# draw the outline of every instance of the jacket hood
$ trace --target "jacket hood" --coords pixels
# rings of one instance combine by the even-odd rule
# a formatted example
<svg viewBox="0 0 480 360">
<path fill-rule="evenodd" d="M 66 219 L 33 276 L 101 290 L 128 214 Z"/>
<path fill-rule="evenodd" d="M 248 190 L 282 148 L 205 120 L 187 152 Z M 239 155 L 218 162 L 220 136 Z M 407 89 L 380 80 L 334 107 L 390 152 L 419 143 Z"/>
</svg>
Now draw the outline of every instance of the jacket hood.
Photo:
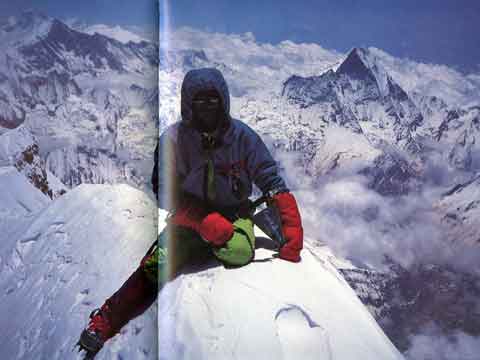
<svg viewBox="0 0 480 360">
<path fill-rule="evenodd" d="M 227 84 L 221 72 L 215 68 L 201 68 L 199 69 L 194 69 L 187 72 L 182 83 L 181 94 L 181 110 L 182 122 L 188 125 L 192 124 L 192 100 L 199 91 L 210 90 L 215 90 L 219 93 L 225 114 L 225 119 L 229 122 L 231 121 L 230 112 L 230 97 Z"/>
</svg>

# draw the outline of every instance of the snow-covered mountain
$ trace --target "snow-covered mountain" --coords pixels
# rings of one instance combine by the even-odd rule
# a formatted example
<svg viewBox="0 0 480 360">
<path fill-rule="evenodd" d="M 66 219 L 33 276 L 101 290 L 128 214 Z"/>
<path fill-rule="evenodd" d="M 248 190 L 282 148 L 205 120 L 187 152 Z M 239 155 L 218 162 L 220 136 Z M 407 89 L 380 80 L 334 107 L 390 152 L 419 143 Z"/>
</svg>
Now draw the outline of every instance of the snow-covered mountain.
<svg viewBox="0 0 480 360">
<path fill-rule="evenodd" d="M 442 222 L 445 223 L 448 230 L 447 237 L 451 242 L 460 242 L 474 247 L 480 245 L 480 236 L 479 232 L 480 226 L 480 174 L 467 182 L 459 184 L 454 187 L 444 194 L 442 198 L 435 204 L 437 209 L 442 215 Z"/>
<path fill-rule="evenodd" d="M 157 135 L 156 118 L 158 109 L 160 130 L 180 117 L 180 88 L 185 72 L 195 67 L 214 66 L 221 70 L 230 86 L 232 98 L 232 115 L 245 121 L 261 134 L 276 157 L 292 189 L 309 189 L 311 201 L 302 203 L 302 213 L 308 221 L 307 245 L 312 251 L 320 249 L 317 236 L 334 249 L 344 248 L 348 256 L 376 251 L 372 258 L 381 258 L 383 250 L 393 257 L 389 268 L 375 268 L 369 258 L 350 263 L 332 255 L 328 258 L 348 281 L 394 342 L 404 350 L 408 345 L 406 337 L 414 335 L 424 323 L 437 321 L 447 332 L 450 327 L 478 335 L 476 287 L 462 286 L 479 280 L 471 271 L 464 275 L 457 267 L 426 263 L 403 264 L 413 253 L 431 260 L 445 242 L 450 248 L 470 246 L 471 257 L 459 256 L 455 261 L 473 264 L 478 257 L 477 225 L 478 173 L 480 169 L 479 126 L 480 83 L 478 74 L 465 75 L 447 67 L 396 58 L 378 49 L 355 48 L 346 55 L 314 45 L 284 41 L 276 45 L 258 43 L 252 34 L 213 34 L 186 27 L 175 31 L 170 42 L 159 50 L 155 43 L 139 40 L 117 28 L 69 26 L 64 22 L 33 12 L 27 12 L 16 18 L 10 18 L 0 26 L 0 165 L 4 167 L 4 178 L 13 194 L 0 193 L 5 204 L 0 211 L 9 216 L 0 220 L 11 248 L 1 254 L 10 254 L 17 237 L 8 235 L 26 228 L 36 217 L 47 219 L 51 198 L 82 183 L 110 183 L 125 182 L 146 189 L 152 166 L 152 154 Z M 303 335 L 305 314 L 311 315 L 315 325 L 328 316 L 314 305 L 300 306 L 279 313 L 278 323 L 293 323 Z M 187 350 L 211 354 L 225 350 L 212 336 Z M 128 354 L 150 349 L 142 339 L 128 347 L 121 339 L 120 344 Z M 168 291 L 185 291 L 187 301 L 193 278 L 184 278 Z M 32 201 L 16 195 L 26 192 L 31 183 L 39 189 Z M 223 279 L 224 274 L 205 268 L 206 277 Z M 173 337 L 169 348 L 176 354 L 182 339 Z M 188 320 L 184 318 L 179 333 L 190 336 Z M 305 272 L 311 278 L 324 273 L 315 266 Z M 433 312 L 428 310 L 429 297 L 440 298 Z M 279 334 L 284 333 L 280 325 L 270 317 L 264 326 L 278 326 Z M 248 340 L 249 336 L 238 329 L 239 339 Z M 281 350 L 287 353 L 296 345 L 291 344 Z M 327 238 L 329 226 L 337 231 Z M 16 212 L 23 214 L 18 222 L 14 220 Z M 474 320 L 452 322 L 453 318 Z M 26 342 L 24 349 L 37 346 Z M 308 265 L 314 263 L 307 252 Z"/>
<path fill-rule="evenodd" d="M 257 261 L 244 268 L 226 269 L 215 261 L 199 268 L 191 268 L 160 291 L 158 318 L 159 327 L 158 350 L 162 359 L 223 359 L 227 357 L 257 359 L 274 357 L 281 359 L 348 359 L 358 356 L 372 360 L 398 359 L 402 358 L 331 262 L 332 254 L 325 248 L 307 248 L 302 263 L 296 264 L 273 258 L 267 240 L 258 238 Z M 34 357 L 57 359 L 76 358 L 73 348 L 91 310 L 102 303 L 128 277 L 156 235 L 156 206 L 145 194 L 126 185 L 81 185 L 52 202 L 24 179 L 21 192 L 10 194 L 13 222 L 23 224 L 11 232 L 11 241 L 1 243 L 0 262 L 1 313 L 3 325 L 1 342 L 2 354 L 10 359 L 30 359 Z M 125 358 L 157 359 L 157 337 L 156 305 L 133 321 L 98 354 L 98 359 Z M 18 172 L 2 168 L 0 175 L 0 185 L 11 185 L 10 175 L 22 178 Z M 30 204 L 28 214 L 23 207 L 15 208 L 14 203 Z M 295 281 L 299 276 L 310 278 L 308 282 Z"/>
<path fill-rule="evenodd" d="M 0 59 L 0 134 L 22 125 L 37 138 L 40 156 L 46 164 L 46 168 L 69 187 L 84 183 L 109 183 L 126 181 L 140 187 L 148 182 L 152 166 L 150 158 L 156 141 L 157 85 L 158 45 L 146 41 L 125 43 L 96 32 L 92 34 L 74 30 L 61 21 L 29 10 L 16 18 L 11 18 L 0 27 L 0 40 L 2 52 Z"/>
<path fill-rule="evenodd" d="M 423 117 L 403 89 L 381 68 L 377 64 L 375 60 L 367 50 L 355 47 L 349 54 L 336 71 L 330 70 L 319 76 L 306 78 L 295 76 L 290 77 L 285 82 L 281 94 L 291 103 L 297 104 L 301 108 L 315 107 L 316 118 L 311 119 L 311 126 L 321 131 L 320 124 L 327 126 L 333 123 L 350 129 L 355 132 L 362 133 L 370 140 L 372 144 L 380 146 L 384 142 L 397 145 L 403 149 L 415 151 L 418 146 L 414 140 L 415 131 L 422 123 Z"/>
<path fill-rule="evenodd" d="M 266 137 L 271 138 L 272 146 L 298 155 L 306 173 L 318 179 L 328 174 L 345 173 L 353 169 L 369 178 L 370 186 L 385 195 L 398 195 L 420 190 L 431 174 L 432 157 L 453 174 L 458 170 L 476 170 L 479 144 L 473 140 L 475 119 L 475 106 L 461 107 L 459 103 L 480 103 L 479 90 L 470 79 L 454 72 L 444 71 L 449 80 L 440 82 L 444 91 L 463 93 L 465 101 L 455 104 L 438 96 L 436 91 L 419 91 L 428 85 L 414 72 L 410 79 L 406 68 L 424 69 L 431 77 L 442 74 L 436 66 L 420 65 L 394 58 L 377 49 L 354 48 L 343 58 L 333 53 L 329 56 L 319 53 L 316 67 L 305 65 L 306 59 L 297 61 L 296 69 L 287 62 L 281 73 L 273 71 L 277 63 L 268 64 L 266 58 L 273 56 L 247 38 L 231 40 L 242 49 L 242 60 L 234 61 L 232 57 L 236 50 L 232 49 L 229 40 L 220 38 L 218 34 L 209 42 L 201 32 L 195 37 L 186 29 L 173 36 L 177 48 L 160 52 L 160 127 L 179 119 L 179 91 L 184 72 L 194 67 L 215 66 L 223 72 L 232 90 L 232 113 L 251 125 Z M 460 85 L 470 90 L 463 92 L 456 88 L 454 79 L 463 79 Z M 444 179 L 452 185 L 469 175 Z M 272 51 L 280 57 L 286 49 L 280 47 Z M 248 69 L 243 69 L 245 60 L 253 65 Z M 460 122 L 468 129 L 465 134 L 460 127 Z M 204 46 L 195 46 L 195 39 Z M 439 136 L 448 127 L 449 132 Z M 460 119 L 454 124 L 452 118 Z M 296 54 L 301 59 L 303 53 Z M 408 86 L 408 92 L 402 86 Z"/>
<path fill-rule="evenodd" d="M 440 98 L 423 96 L 420 102 L 416 93 L 407 93 L 389 74 L 381 61 L 372 50 L 354 48 L 337 69 L 312 77 L 292 76 L 285 81 L 282 91 L 283 96 L 289 104 L 296 104 L 299 109 L 297 116 L 302 125 L 306 124 L 315 134 L 317 143 L 329 143 L 324 139 L 326 129 L 335 125 L 348 129 L 365 137 L 370 145 L 381 152 L 375 159 L 373 166 L 366 166 L 363 172 L 369 174 L 375 174 L 371 180 L 371 185 L 383 194 L 404 193 L 416 189 L 432 148 L 455 169 L 471 171 L 478 167 L 478 144 L 474 141 L 478 130 L 478 107 L 473 106 L 466 108 L 455 107 L 449 108 Z M 317 154 L 312 157 L 314 168 L 318 168 L 318 158 L 323 159 L 325 155 L 317 155 L 325 152 L 329 154 L 336 153 L 338 158 L 344 152 L 343 143 L 352 143 L 348 141 L 337 141 L 339 149 L 336 151 L 324 146 L 317 146 L 316 150 L 307 152 Z M 364 145 L 364 158 L 371 159 L 371 149 Z M 326 166 L 320 161 L 320 170 Z M 379 180 L 378 173 L 385 174 Z M 384 184 L 391 183 L 390 190 Z M 382 183 L 383 187 L 378 187 L 377 183 Z M 394 182 L 402 182 L 403 186 Z"/>
</svg>

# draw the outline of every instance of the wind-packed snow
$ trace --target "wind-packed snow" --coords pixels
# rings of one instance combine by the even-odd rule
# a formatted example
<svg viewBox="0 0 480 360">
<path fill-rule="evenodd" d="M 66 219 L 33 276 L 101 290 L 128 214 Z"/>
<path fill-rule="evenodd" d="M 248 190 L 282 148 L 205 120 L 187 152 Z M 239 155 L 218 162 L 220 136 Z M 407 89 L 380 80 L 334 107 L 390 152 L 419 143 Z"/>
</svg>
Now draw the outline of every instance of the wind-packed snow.
<svg viewBox="0 0 480 360">
<path fill-rule="evenodd" d="M 272 258 L 273 252 L 265 248 L 256 249 L 256 260 L 247 266 L 235 269 L 226 269 L 222 266 L 214 265 L 186 275 L 182 275 L 165 287 L 161 294 L 159 302 L 159 349 L 160 359 L 274 359 L 291 360 L 326 359 L 330 360 L 357 359 L 382 360 L 403 358 L 383 333 L 370 314 L 330 261 L 328 249 L 307 247 L 302 253 L 302 261 L 296 264 Z"/>
<path fill-rule="evenodd" d="M 257 261 L 239 269 L 227 269 L 215 262 L 181 275 L 162 289 L 160 296 L 159 327 L 158 332 L 156 305 L 127 325 L 120 334 L 108 342 L 97 358 L 157 359 L 157 348 L 161 359 L 334 359 L 362 358 L 372 360 L 402 359 L 402 357 L 382 332 L 372 317 L 329 260 L 331 253 L 326 249 L 305 249 L 301 263 L 296 264 L 272 258 L 273 252 L 265 248 L 258 248 Z M 36 207 L 29 223 L 9 236 L 16 241 L 0 242 L 1 265 L 0 276 L 0 311 L 3 332 L 0 342 L 3 357 L 10 359 L 73 359 L 80 358 L 71 351 L 92 309 L 98 306 L 117 289 L 134 269 L 156 235 L 156 208 L 147 195 L 126 185 L 81 185 L 59 198 Z M 24 192 L 34 194 L 38 191 L 26 181 Z"/>
<path fill-rule="evenodd" d="M 88 315 L 119 287 L 136 267 L 147 249 L 156 237 L 156 207 L 147 195 L 126 185 L 81 185 L 63 196 L 41 208 L 32 208 L 36 212 L 21 226 L 4 238 L 4 232 L 0 236 L 0 252 L 2 260 L 0 264 L 0 316 L 2 320 L 2 334 L 0 345 L 3 359 L 80 359 L 72 350 L 81 332 L 88 321 Z M 123 358 L 132 359 L 155 359 L 157 355 L 157 330 L 155 305 L 146 314 L 130 323 L 97 358 L 102 359 Z M 27 182 L 20 189 L 24 195 L 34 199 L 38 191 Z"/>
<path fill-rule="evenodd" d="M 7 217 L 15 217 L 32 213 L 37 211 L 48 204 L 50 199 L 38 189 L 34 188 L 20 172 L 12 166 L 0 167 L 0 213 L 2 220 Z"/>
<path fill-rule="evenodd" d="M 49 204 L 51 200 L 38 189 L 32 186 L 24 175 L 19 172 L 12 166 L 1 166 L 0 169 L 0 273 L 6 261 L 7 257 L 11 255 L 11 251 L 15 246 L 18 239 L 16 236 L 19 231 L 23 231 L 35 218 L 37 213 Z"/>
</svg>

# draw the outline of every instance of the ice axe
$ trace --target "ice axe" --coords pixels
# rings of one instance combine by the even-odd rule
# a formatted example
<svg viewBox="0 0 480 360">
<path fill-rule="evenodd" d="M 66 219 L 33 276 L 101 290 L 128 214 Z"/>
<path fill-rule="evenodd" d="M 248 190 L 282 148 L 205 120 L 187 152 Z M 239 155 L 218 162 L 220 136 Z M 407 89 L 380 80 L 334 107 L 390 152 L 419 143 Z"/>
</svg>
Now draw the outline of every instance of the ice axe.
<svg viewBox="0 0 480 360">
<path fill-rule="evenodd" d="M 281 248 L 286 242 L 282 229 L 282 224 L 278 208 L 270 194 L 267 193 L 250 203 L 250 212 L 253 223 L 277 244 L 278 248 Z M 262 203 L 266 203 L 267 207 L 255 213 L 255 211 Z"/>
<path fill-rule="evenodd" d="M 275 203 L 272 197 L 268 192 L 255 200 L 247 202 L 246 206 L 242 206 L 237 213 L 237 217 L 251 218 L 254 224 L 261 230 L 280 248 L 287 242 L 283 234 L 282 228 L 282 224 L 278 208 Z M 158 237 L 148 250 L 144 257 L 144 258 L 153 253 L 158 245 Z M 256 209 L 265 202 L 267 206 L 263 209 L 255 213 Z"/>
</svg>

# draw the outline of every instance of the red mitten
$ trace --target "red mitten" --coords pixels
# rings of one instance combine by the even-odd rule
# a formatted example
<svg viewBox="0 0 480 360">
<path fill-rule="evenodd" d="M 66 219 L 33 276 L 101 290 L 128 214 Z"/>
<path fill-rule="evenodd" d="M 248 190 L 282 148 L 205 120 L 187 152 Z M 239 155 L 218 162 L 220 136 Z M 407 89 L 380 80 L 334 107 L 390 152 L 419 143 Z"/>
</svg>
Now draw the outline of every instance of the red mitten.
<svg viewBox="0 0 480 360">
<path fill-rule="evenodd" d="M 283 234 L 286 240 L 286 244 L 279 250 L 279 257 L 287 261 L 298 262 L 301 260 L 300 253 L 303 247 L 303 231 L 300 214 L 298 208 L 297 203 L 293 195 L 289 192 L 282 192 L 284 193 L 279 193 L 273 196 L 274 199 L 279 211 L 282 224 L 282 228 Z"/>
<path fill-rule="evenodd" d="M 211 213 L 204 218 L 201 223 L 198 231 L 201 236 L 206 240 L 210 242 L 216 246 L 221 246 L 228 241 L 232 237 L 234 233 L 234 229 L 232 223 L 225 218 L 220 214 L 216 212 Z"/>
<path fill-rule="evenodd" d="M 177 210 L 173 216 L 169 220 L 172 224 L 189 228 L 200 234 L 202 238 L 216 246 L 221 246 L 233 236 L 234 230 L 232 223 L 217 212 L 214 212 L 209 214 L 204 210 L 191 204 L 184 204 L 181 208 Z"/>
</svg>

